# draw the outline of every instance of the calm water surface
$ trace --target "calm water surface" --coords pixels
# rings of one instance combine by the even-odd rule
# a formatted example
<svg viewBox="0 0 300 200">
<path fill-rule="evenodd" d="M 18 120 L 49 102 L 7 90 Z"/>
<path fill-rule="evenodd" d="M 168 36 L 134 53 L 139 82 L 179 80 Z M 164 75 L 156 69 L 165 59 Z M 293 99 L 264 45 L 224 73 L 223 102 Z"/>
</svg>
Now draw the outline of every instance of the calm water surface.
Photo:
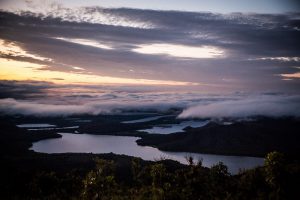
<svg viewBox="0 0 300 200">
<path fill-rule="evenodd" d="M 228 166 L 230 172 L 234 174 L 238 172 L 241 169 L 247 169 L 262 165 L 263 163 L 263 158 L 248 157 L 242 156 L 231 156 L 215 155 L 194 153 L 176 152 L 165 152 L 152 147 L 148 147 L 138 146 L 135 141 L 139 138 L 135 137 L 115 136 L 82 134 L 60 133 L 64 137 L 59 138 L 43 140 L 33 143 L 33 147 L 31 149 L 37 152 L 50 153 L 65 153 L 69 152 L 86 153 L 113 153 L 139 157 L 145 160 L 156 160 L 162 158 L 167 158 L 179 161 L 180 162 L 186 164 L 185 156 L 192 156 L 196 159 L 203 158 L 203 166 L 209 167 L 221 161 Z"/>
<path fill-rule="evenodd" d="M 16 125 L 17 127 L 22 128 L 43 128 L 56 127 L 56 125 L 49 124 L 39 123 L 37 124 L 22 124 Z"/>
</svg>

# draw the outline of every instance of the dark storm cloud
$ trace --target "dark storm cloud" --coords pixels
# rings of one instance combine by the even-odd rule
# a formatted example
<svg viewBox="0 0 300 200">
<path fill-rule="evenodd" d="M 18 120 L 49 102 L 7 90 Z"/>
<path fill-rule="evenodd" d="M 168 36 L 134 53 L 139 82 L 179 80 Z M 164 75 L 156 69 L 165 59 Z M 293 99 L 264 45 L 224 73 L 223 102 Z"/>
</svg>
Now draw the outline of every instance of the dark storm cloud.
<svg viewBox="0 0 300 200">
<path fill-rule="evenodd" d="M 129 9 L 122 8 L 118 9 L 105 9 L 97 7 L 81 8 L 72 11 L 62 7 L 55 7 L 54 12 L 38 14 L 29 12 L 21 12 L 17 15 L 5 12 L 0 13 L 0 38 L 17 43 L 29 52 L 35 54 L 52 59 L 48 69 L 64 71 L 69 71 L 73 65 L 98 74 L 122 77 L 156 79 L 198 82 L 203 82 L 211 84 L 221 84 L 237 90 L 243 89 L 282 90 L 289 89 L 298 91 L 299 85 L 299 80 L 283 81 L 279 74 L 294 73 L 300 70 L 294 67 L 300 66 L 300 61 L 287 61 L 266 59 L 262 58 L 289 57 L 300 57 L 300 13 L 274 14 L 248 14 L 238 13 L 226 14 L 147 10 Z M 185 59 L 163 55 L 141 54 L 131 51 L 139 45 L 151 44 L 164 43 L 193 46 L 213 46 L 224 50 L 226 57 L 206 59 Z M 102 44 L 112 47 L 112 50 L 77 44 L 54 38 L 77 38 L 97 41 Z M 100 13 L 104 18 L 99 17 Z"/>
<path fill-rule="evenodd" d="M 7 81 L 1 80 L 0 83 L 0 99 L 3 98 L 13 98 L 17 99 L 32 98 L 39 98 L 47 95 L 47 90 L 53 88 L 58 87 L 48 82 L 34 81 Z"/>
</svg>

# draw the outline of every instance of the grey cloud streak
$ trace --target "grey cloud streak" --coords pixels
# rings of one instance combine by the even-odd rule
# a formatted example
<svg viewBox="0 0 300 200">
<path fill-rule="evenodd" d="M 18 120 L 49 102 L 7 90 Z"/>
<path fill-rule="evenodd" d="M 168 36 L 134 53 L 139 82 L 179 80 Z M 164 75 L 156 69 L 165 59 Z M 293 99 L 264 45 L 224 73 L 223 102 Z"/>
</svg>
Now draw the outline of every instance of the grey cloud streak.
<svg viewBox="0 0 300 200">
<path fill-rule="evenodd" d="M 50 89 L 56 88 L 59 86 L 48 82 L 36 81 L 7 81 L 4 80 L 0 81 L 0 99 L 3 98 L 14 98 L 18 99 L 31 98 L 38 98 L 47 96 L 47 90 Z"/>
</svg>

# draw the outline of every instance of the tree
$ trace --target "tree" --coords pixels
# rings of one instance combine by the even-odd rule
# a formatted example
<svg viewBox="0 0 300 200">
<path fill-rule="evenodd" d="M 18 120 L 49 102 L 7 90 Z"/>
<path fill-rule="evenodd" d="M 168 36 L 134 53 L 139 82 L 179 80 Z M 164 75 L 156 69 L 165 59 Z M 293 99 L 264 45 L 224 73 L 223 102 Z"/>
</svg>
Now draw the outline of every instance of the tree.
<svg viewBox="0 0 300 200">
<path fill-rule="evenodd" d="M 84 185 L 84 188 L 82 194 L 83 199 L 93 200 L 94 199 L 104 199 L 111 199 L 112 196 L 117 195 L 117 190 L 118 190 L 116 181 L 115 180 L 114 171 L 115 167 L 113 161 L 108 161 L 102 160 L 97 158 L 95 161 L 96 161 L 96 169 L 88 173 L 86 177 L 83 181 Z"/>
<path fill-rule="evenodd" d="M 284 155 L 281 153 L 275 151 L 268 154 L 267 154 L 264 165 L 265 171 L 265 180 L 272 190 L 271 194 L 271 198 L 276 199 L 281 199 L 284 195 L 284 179 L 286 174 L 285 171 L 285 162 Z"/>
<path fill-rule="evenodd" d="M 230 186 L 230 174 L 229 174 L 227 166 L 225 165 L 221 162 L 220 162 L 217 164 L 212 166 L 210 170 L 210 175 L 209 173 L 210 178 L 209 183 L 210 181 L 210 186 L 209 190 L 211 198 L 212 198 L 215 196 L 220 197 L 218 198 L 225 199 L 228 195 L 228 189 Z"/>
</svg>

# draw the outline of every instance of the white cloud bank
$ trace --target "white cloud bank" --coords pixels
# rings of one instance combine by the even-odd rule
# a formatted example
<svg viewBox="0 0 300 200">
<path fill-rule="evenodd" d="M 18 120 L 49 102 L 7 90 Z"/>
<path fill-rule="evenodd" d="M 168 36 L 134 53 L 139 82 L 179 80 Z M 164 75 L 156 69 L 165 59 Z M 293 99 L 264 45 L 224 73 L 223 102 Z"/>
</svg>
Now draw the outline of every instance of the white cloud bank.
<svg viewBox="0 0 300 200">
<path fill-rule="evenodd" d="M 103 114 L 113 114 L 125 112 L 149 112 L 168 113 L 183 110 L 178 117 L 181 118 L 245 118 L 255 116 L 278 117 L 291 116 L 300 117 L 300 95 L 281 95 L 277 94 L 271 95 L 262 95 L 250 96 L 244 95 L 222 96 L 211 96 L 188 94 L 160 94 L 136 93 L 132 94 L 128 93 L 121 94 L 113 93 L 106 93 L 99 96 L 92 96 L 88 98 L 77 96 L 63 97 L 53 99 L 27 100 L 17 100 L 10 98 L 0 99 L 0 114 L 11 115 L 20 114 L 24 115 L 47 116 L 67 116 L 77 114 L 90 114 L 94 115 Z"/>
<path fill-rule="evenodd" d="M 67 116 L 77 114 L 90 114 L 94 115 L 103 114 L 111 114 L 120 113 L 128 111 L 153 112 L 165 112 L 174 107 L 180 107 L 184 106 L 179 104 L 173 103 L 151 102 L 138 102 L 134 101 L 128 102 L 112 102 L 110 103 L 106 101 L 100 102 L 94 101 L 82 104 L 59 104 L 41 103 L 29 101 L 21 101 L 9 98 L 5 99 L 0 99 L 0 114 L 6 114 L 11 115 L 20 114 L 24 115 L 47 116 Z"/>
<path fill-rule="evenodd" d="M 293 116 L 300 117 L 300 95 L 292 96 L 264 95 L 261 96 L 254 96 L 243 99 L 235 100 L 229 100 L 214 102 L 209 104 L 203 105 L 193 106 L 186 109 L 177 117 L 182 118 L 207 118 L 205 117 L 214 118 L 222 118 L 226 117 L 233 118 L 241 118 L 255 116 L 282 117 L 280 116 Z"/>
</svg>

